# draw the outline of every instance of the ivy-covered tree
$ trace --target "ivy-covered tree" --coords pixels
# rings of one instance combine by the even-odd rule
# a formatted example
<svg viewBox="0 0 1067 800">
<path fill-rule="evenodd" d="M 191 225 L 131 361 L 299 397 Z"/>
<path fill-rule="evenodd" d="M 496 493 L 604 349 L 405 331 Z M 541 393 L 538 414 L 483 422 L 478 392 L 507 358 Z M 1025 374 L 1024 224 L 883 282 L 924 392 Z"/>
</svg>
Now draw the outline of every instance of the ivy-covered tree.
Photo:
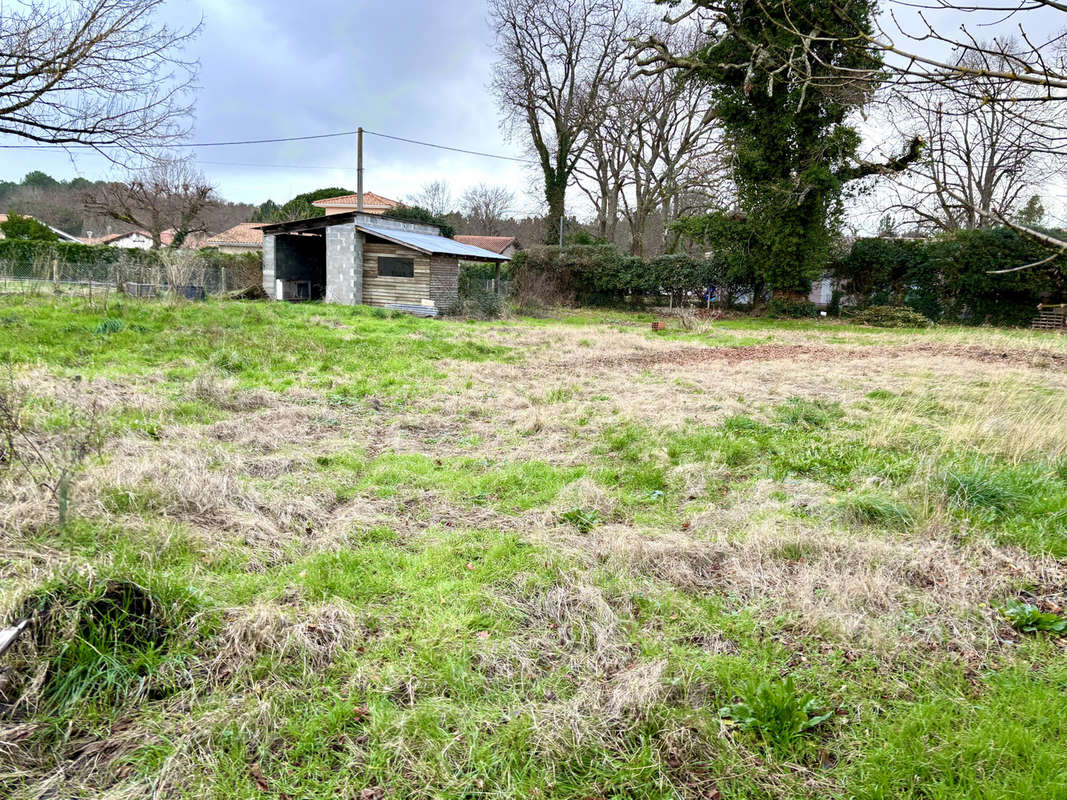
<svg viewBox="0 0 1067 800">
<path fill-rule="evenodd" d="M 692 53 L 675 53 L 657 39 L 647 40 L 637 62 L 646 71 L 681 70 L 688 79 L 710 83 L 712 105 L 731 152 L 731 172 L 736 194 L 736 208 L 712 213 L 713 220 L 683 222 L 681 230 L 717 231 L 720 242 L 704 242 L 713 249 L 742 246 L 757 298 L 766 288 L 777 294 L 808 291 L 811 281 L 824 270 L 841 212 L 844 185 L 866 176 L 902 170 L 919 156 L 921 140 L 913 139 L 903 155 L 881 164 L 859 160 L 860 135 L 850 122 L 850 115 L 868 103 L 881 62 L 878 50 L 855 46 L 854 31 L 873 31 L 874 0 L 690 0 L 677 21 L 695 13 L 708 15 L 707 40 Z M 657 0 L 670 6 L 682 6 L 682 0 Z"/>
</svg>

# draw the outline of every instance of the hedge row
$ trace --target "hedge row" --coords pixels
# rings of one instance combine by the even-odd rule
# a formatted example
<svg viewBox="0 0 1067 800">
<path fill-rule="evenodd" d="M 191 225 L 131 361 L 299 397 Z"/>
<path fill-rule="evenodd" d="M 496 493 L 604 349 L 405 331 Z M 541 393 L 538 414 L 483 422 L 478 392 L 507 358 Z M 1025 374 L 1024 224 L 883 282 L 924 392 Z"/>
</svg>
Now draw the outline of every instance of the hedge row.
<svg viewBox="0 0 1067 800">
<path fill-rule="evenodd" d="M 858 239 L 846 256 L 831 267 L 845 297 L 861 305 L 906 305 L 934 321 L 979 324 L 1023 325 L 1032 320 L 1038 302 L 1063 300 L 1067 289 L 1067 256 L 1062 256 L 1040 267 L 1003 274 L 989 274 L 994 270 L 1008 269 L 1037 262 L 1050 256 L 1050 250 L 1006 228 L 959 232 L 929 240 Z"/>
<path fill-rule="evenodd" d="M 538 299 L 546 302 L 583 303 L 609 302 L 633 294 L 656 294 L 667 292 L 678 298 L 688 295 L 701 295 L 706 287 L 716 285 L 722 279 L 721 270 L 713 261 L 682 255 L 668 255 L 648 260 L 621 254 L 613 246 L 592 245 L 536 247 L 517 253 L 509 267 L 519 298 Z"/>
</svg>

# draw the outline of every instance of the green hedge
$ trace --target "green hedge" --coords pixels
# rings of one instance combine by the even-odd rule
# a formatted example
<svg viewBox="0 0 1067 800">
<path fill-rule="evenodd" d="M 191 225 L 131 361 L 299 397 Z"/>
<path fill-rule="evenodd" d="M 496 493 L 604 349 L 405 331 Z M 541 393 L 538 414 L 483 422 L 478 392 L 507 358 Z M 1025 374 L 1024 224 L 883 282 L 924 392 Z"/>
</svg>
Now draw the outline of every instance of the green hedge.
<svg viewBox="0 0 1067 800">
<path fill-rule="evenodd" d="M 721 278 L 718 267 L 713 262 L 682 255 L 668 255 L 648 260 L 622 254 L 610 245 L 573 245 L 560 248 L 556 246 L 536 247 L 517 253 L 509 266 L 521 301 L 524 294 L 540 294 L 543 299 L 590 304 L 617 302 L 630 295 L 658 295 L 665 292 L 679 298 L 691 294 L 698 294 Z"/>
<path fill-rule="evenodd" d="M 858 239 L 847 255 L 834 265 L 832 270 L 847 295 L 851 295 L 863 305 L 906 305 L 934 321 L 974 324 L 1024 325 L 1032 321 L 1037 303 L 1062 299 L 1067 291 L 1067 255 L 1042 266 L 1018 272 L 996 275 L 989 272 L 1036 262 L 1050 255 L 1050 251 L 1006 227 L 985 230 L 965 231 L 928 240 Z"/>
</svg>

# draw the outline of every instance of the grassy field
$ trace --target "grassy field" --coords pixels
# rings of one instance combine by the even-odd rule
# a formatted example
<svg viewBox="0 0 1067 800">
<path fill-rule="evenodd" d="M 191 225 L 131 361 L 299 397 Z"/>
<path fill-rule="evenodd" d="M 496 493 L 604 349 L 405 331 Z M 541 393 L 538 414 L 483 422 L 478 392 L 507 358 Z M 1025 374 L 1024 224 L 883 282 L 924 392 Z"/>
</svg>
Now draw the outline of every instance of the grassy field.
<svg viewBox="0 0 1067 800">
<path fill-rule="evenodd" d="M 651 317 L 601 311 L 482 323 L 422 320 L 317 304 L 111 302 L 106 316 L 80 299 L 0 298 L 0 350 L 14 366 L 2 397 L 19 421 L 11 442 L 0 444 L 0 614 L 5 625 L 31 613 L 35 623 L 0 660 L 0 796 L 15 798 L 353 799 L 404 798 L 962 798 L 1067 798 L 1067 337 L 986 329 L 872 330 L 827 323 L 728 321 L 649 330 Z"/>
</svg>

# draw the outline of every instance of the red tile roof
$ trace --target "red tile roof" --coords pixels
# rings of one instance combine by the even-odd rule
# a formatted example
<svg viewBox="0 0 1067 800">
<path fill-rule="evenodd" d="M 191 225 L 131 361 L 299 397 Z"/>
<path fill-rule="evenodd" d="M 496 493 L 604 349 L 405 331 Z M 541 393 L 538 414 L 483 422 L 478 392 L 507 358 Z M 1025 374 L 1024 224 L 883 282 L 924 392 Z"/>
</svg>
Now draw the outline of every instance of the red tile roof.
<svg viewBox="0 0 1067 800">
<path fill-rule="evenodd" d="M 399 206 L 399 202 L 376 194 L 372 192 L 364 192 L 363 197 L 364 211 L 370 211 L 387 210 Z M 358 204 L 358 194 L 353 194 L 313 201 L 312 205 L 322 208 L 340 206 L 356 208 Z"/>
<path fill-rule="evenodd" d="M 237 224 L 231 228 L 214 235 L 207 240 L 208 246 L 254 246 L 261 247 L 263 242 L 263 233 L 260 226 L 264 223 L 246 223 Z"/>
<path fill-rule="evenodd" d="M 515 237 L 498 236 L 456 235 L 453 240 L 466 244 L 501 254 L 510 246 L 518 247 L 518 243 Z"/>
</svg>

